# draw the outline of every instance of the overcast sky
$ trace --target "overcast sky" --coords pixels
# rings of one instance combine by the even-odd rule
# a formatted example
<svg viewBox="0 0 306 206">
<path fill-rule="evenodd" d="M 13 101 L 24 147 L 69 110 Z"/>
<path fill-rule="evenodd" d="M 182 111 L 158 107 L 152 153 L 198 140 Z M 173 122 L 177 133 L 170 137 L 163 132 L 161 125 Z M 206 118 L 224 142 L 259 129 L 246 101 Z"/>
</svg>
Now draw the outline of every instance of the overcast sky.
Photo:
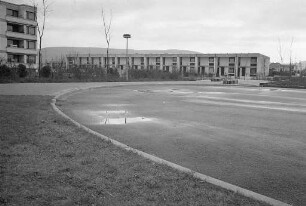
<svg viewBox="0 0 306 206">
<path fill-rule="evenodd" d="M 106 47 L 102 24 L 101 12 L 102 6 L 108 18 L 112 9 L 113 20 L 111 29 L 112 33 L 110 48 L 125 48 L 125 41 L 122 36 L 125 33 L 130 33 L 133 37 L 129 42 L 129 48 L 146 50 L 155 49 L 176 49 L 191 50 L 206 53 L 257 52 L 271 57 L 271 61 L 280 61 L 279 48 L 281 44 L 285 61 L 289 62 L 290 48 L 292 48 L 292 61 L 306 60 L 306 0 L 48 0 L 52 2 L 52 10 L 47 19 L 47 25 L 44 38 L 43 47 L 60 46 Z M 33 0 L 5 0 L 10 2 L 29 3 Z M 293 39 L 292 47 L 290 46 Z"/>
</svg>

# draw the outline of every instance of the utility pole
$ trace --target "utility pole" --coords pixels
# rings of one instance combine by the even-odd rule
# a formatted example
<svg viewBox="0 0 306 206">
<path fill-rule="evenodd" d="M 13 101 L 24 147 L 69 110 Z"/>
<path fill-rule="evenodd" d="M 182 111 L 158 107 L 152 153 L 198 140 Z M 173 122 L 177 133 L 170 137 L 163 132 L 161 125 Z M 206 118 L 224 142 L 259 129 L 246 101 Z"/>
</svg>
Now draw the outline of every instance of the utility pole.
<svg viewBox="0 0 306 206">
<path fill-rule="evenodd" d="M 127 42 L 126 43 L 126 79 L 128 82 L 129 70 L 129 64 L 128 49 L 128 39 L 132 37 L 131 36 L 130 34 L 124 34 L 123 37 L 126 38 Z"/>
</svg>

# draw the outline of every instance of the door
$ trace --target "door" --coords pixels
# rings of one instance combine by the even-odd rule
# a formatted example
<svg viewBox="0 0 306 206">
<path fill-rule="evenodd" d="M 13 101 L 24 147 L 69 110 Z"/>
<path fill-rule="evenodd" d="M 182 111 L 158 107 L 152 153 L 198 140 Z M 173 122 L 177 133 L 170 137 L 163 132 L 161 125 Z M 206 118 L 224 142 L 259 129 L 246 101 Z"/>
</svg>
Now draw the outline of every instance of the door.
<svg viewBox="0 0 306 206">
<path fill-rule="evenodd" d="M 242 67 L 242 76 L 246 76 L 245 75 L 246 68 L 244 67 Z"/>
<path fill-rule="evenodd" d="M 224 67 L 221 67 L 221 76 L 224 76 Z"/>
</svg>

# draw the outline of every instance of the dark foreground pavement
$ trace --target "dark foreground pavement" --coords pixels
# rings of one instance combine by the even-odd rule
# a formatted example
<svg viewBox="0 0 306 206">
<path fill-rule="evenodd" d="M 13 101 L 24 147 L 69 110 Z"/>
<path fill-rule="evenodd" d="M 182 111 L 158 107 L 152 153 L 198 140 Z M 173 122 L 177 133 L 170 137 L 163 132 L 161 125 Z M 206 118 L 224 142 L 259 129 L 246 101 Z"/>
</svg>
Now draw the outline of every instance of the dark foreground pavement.
<svg viewBox="0 0 306 206">
<path fill-rule="evenodd" d="M 178 172 L 168 167 L 152 163 L 133 153 L 125 151 L 86 132 L 79 129 L 55 113 L 50 106 L 51 96 L 4 96 L 0 96 L 0 205 L 265 205 L 206 183 L 194 178 L 190 175 Z"/>
<path fill-rule="evenodd" d="M 142 86 L 121 86 L 80 92 L 63 99 L 57 103 L 67 114 L 83 124 L 101 133 L 135 148 L 160 157 L 205 174 L 279 200 L 296 205 L 303 205 L 306 201 L 306 126 L 306 92 L 302 90 L 290 90 L 258 88 L 228 87 L 212 87 L 197 85 L 144 85 Z"/>
</svg>

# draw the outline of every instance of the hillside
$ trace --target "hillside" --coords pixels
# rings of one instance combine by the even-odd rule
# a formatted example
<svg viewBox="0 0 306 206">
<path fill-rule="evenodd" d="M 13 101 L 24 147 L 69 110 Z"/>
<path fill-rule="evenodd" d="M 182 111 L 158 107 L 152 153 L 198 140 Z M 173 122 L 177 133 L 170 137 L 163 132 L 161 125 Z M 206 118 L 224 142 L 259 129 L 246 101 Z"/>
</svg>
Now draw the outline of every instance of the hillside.
<svg viewBox="0 0 306 206">
<path fill-rule="evenodd" d="M 106 48 L 90 47 L 47 47 L 42 49 L 42 54 L 43 62 L 48 61 L 54 60 L 58 60 L 62 57 L 64 57 L 68 54 L 106 54 Z M 147 54 L 166 54 L 164 53 L 173 54 L 184 54 L 188 53 L 190 54 L 199 53 L 199 52 L 184 50 L 168 49 L 170 50 L 139 50 L 129 49 L 129 53 L 132 54 L 140 53 Z M 116 53 L 117 54 L 125 54 L 125 49 L 110 49 L 109 51 L 111 55 L 112 54 Z"/>
</svg>

